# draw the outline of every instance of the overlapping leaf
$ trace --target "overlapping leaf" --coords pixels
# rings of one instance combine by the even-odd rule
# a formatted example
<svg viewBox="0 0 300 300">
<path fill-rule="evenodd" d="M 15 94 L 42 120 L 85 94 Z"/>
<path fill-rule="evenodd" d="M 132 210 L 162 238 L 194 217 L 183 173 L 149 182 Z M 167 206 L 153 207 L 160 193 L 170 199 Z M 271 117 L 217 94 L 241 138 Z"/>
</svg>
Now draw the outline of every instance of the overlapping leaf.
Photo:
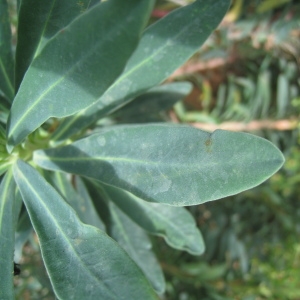
<svg viewBox="0 0 300 300">
<path fill-rule="evenodd" d="M 49 41 L 32 63 L 26 74 L 13 103 L 8 124 L 8 148 L 11 149 L 15 145 L 19 143 L 30 133 L 51 117 L 64 117 L 72 114 L 90 105 L 100 97 L 122 71 L 127 60 L 137 45 L 141 32 L 147 21 L 154 1 L 127 0 L 129 1 L 112 0 L 98 4 L 77 18 L 69 25 L 63 29 Z"/>
<path fill-rule="evenodd" d="M 152 250 L 152 246 L 150 241 L 145 231 L 138 226 L 125 215 L 115 204 L 110 201 L 108 204 L 111 216 L 110 227 L 109 233 L 137 264 L 151 283 L 156 291 L 161 295 L 165 290 L 165 282 L 163 274 L 159 264 Z"/>
<path fill-rule="evenodd" d="M 22 256 L 22 251 L 25 244 L 28 240 L 30 236 L 30 235 L 33 231 L 32 225 L 31 224 L 30 219 L 26 210 L 24 210 L 21 214 L 16 228 L 15 237 L 15 251 L 14 255 L 17 262 L 21 260 Z"/>
<path fill-rule="evenodd" d="M 61 173 L 56 172 L 53 176 L 53 182 L 55 186 L 62 195 L 74 209 L 78 215 L 81 221 L 86 224 L 92 225 L 100 229 L 105 231 L 105 226 L 99 217 L 93 205 L 92 201 L 87 193 L 83 184 L 79 178 L 77 178 L 77 183 L 82 191 L 85 195 L 84 197 L 80 196 L 77 192 L 73 187 L 70 182 L 66 177 L 66 175 Z"/>
<path fill-rule="evenodd" d="M 162 204 L 146 202 L 123 190 L 106 185 L 102 185 L 101 187 L 109 198 L 112 201 L 129 217 L 137 224 L 145 230 L 152 234 L 164 237 L 164 238 L 169 245 L 174 248 L 187 251 L 194 255 L 201 255 L 204 251 L 204 242 L 200 232 L 197 228 L 194 220 L 190 213 L 185 208 L 168 206 Z"/>
<path fill-rule="evenodd" d="M 136 50 L 130 59 L 124 71 L 121 75 L 99 100 L 94 104 L 75 115 L 66 119 L 54 134 L 53 139 L 58 141 L 66 138 L 89 126 L 102 117 L 123 105 L 130 100 L 162 82 L 164 80 L 195 53 L 224 17 L 230 3 L 230 0 L 198 0 L 192 4 L 176 10 L 146 29 Z"/>
<path fill-rule="evenodd" d="M 153 122 L 157 122 L 162 120 L 161 113 L 171 109 L 175 103 L 182 99 L 191 91 L 192 87 L 191 83 L 185 82 L 178 82 L 174 83 L 167 84 L 153 88 L 144 94 L 139 96 L 130 103 L 116 112 L 112 117 L 117 119 L 119 123 L 138 123 Z"/>
<path fill-rule="evenodd" d="M 58 298 L 63 299 L 125 299 L 156 299 L 156 295 L 139 269 L 122 249 L 106 234 L 92 226 L 83 224 L 72 209 L 57 192 L 54 188 L 47 183 L 31 166 L 19 160 L 14 167 L 14 176 L 21 193 L 34 228 L 39 238 L 43 259 L 53 287 Z"/>
<path fill-rule="evenodd" d="M 162 203 L 178 206 L 194 205 L 232 195 L 260 184 L 273 174 L 282 166 L 284 159 L 280 151 L 267 140 L 248 134 L 217 130 L 212 134 L 186 126 L 151 124 L 153 125 L 129 126 L 120 126 L 112 127 L 95 134 L 64 147 L 35 151 L 34 156 L 34 161 L 43 168 L 54 170 L 60 170 L 85 176 L 98 180 L 106 184 L 121 188 L 146 201 Z"/>
</svg>

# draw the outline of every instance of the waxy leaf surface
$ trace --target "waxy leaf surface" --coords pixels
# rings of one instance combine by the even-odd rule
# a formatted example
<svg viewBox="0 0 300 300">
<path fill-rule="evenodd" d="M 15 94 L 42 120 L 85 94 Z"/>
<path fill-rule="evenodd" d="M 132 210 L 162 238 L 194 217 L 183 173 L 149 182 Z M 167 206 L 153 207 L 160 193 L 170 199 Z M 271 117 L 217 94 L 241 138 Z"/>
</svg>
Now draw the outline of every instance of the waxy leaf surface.
<svg viewBox="0 0 300 300">
<path fill-rule="evenodd" d="M 55 186 L 59 192 L 73 208 L 76 212 L 83 223 L 94 226 L 104 231 L 105 231 L 105 226 L 98 215 L 96 211 L 92 201 L 86 191 L 85 197 L 82 197 L 73 187 L 70 181 L 67 179 L 66 175 L 58 172 L 53 173 L 53 186 Z M 84 192 L 84 185 L 81 181 L 79 177 L 77 177 L 76 185 L 79 184 L 81 188 L 82 192 Z"/>
<path fill-rule="evenodd" d="M 192 85 L 187 82 L 176 82 L 174 83 L 166 84 L 151 89 L 145 93 L 139 96 L 131 102 L 122 108 L 116 111 L 117 112 L 111 116 L 116 119 L 117 119 L 119 124 L 122 123 L 141 123 L 158 122 L 163 120 L 163 113 L 165 113 L 173 107 L 175 103 L 184 98 L 192 89 Z"/>
<path fill-rule="evenodd" d="M 220 130 L 210 133 L 186 126 L 153 124 L 141 126 L 115 126 L 89 136 L 67 146 L 45 150 L 39 150 L 34 153 L 34 161 L 43 168 L 63 171 L 86 176 L 125 190 L 146 201 L 162 203 L 178 206 L 194 205 L 218 199 L 235 194 L 260 184 L 272 175 L 282 166 L 284 159 L 280 151 L 270 142 L 254 135 Z"/>
<path fill-rule="evenodd" d="M 141 269 L 145 275 L 152 284 L 153 288 L 161 295 L 165 290 L 165 282 L 163 274 L 159 264 L 152 250 L 152 245 L 148 237 L 146 232 L 138 226 L 112 202 L 110 201 L 108 205 L 111 217 L 110 224 L 109 233 L 137 264 Z"/>
<path fill-rule="evenodd" d="M 137 45 L 139 38 L 151 11 L 154 1 L 127 0 L 129 1 L 111 0 L 96 5 L 85 13 L 77 18 L 66 27 L 59 31 L 45 46 L 40 53 L 34 60 L 26 73 L 12 106 L 8 126 L 8 149 L 10 150 L 19 143 L 29 134 L 51 117 L 63 117 L 68 116 L 94 103 L 113 82 L 122 71 L 128 59 Z"/>
<path fill-rule="evenodd" d="M 21 2 L 18 11 L 18 39 L 16 51 L 16 87 L 18 88 L 22 81 L 24 75 L 32 60 L 40 51 L 47 41 L 57 33 L 61 29 L 69 24 L 74 18 L 83 13 L 92 5 L 100 1 L 90 0 L 83 0 L 79 1 L 75 0 L 49 0 L 45 1 L 27 0 Z"/>
<path fill-rule="evenodd" d="M 119 245 L 103 232 L 93 226 L 86 225 L 81 222 L 75 212 L 58 193 L 36 170 L 24 162 L 19 160 L 14 167 L 14 177 L 19 188 L 34 228 L 38 236 L 44 262 L 56 295 L 60 299 L 112 299 L 116 300 L 139 299 L 157 299 L 155 294 L 140 270 Z"/>
<path fill-rule="evenodd" d="M 12 52 L 11 35 L 11 30 L 9 17 L 8 10 L 7 0 L 0 0 L 0 96 L 2 92 L 8 101 L 12 101 L 14 94 L 14 64 Z"/>
<path fill-rule="evenodd" d="M 150 203 L 142 200 L 130 193 L 114 187 L 106 185 L 102 185 L 101 188 L 109 198 L 113 202 L 129 217 L 142 228 L 148 232 L 155 235 L 162 236 L 169 245 L 175 249 L 184 250 L 194 255 L 202 255 L 205 249 L 203 238 L 200 232 L 196 226 L 195 221 L 191 214 L 184 208 L 165 205 L 158 203 Z"/>
<path fill-rule="evenodd" d="M 15 217 L 14 219 L 15 183 L 12 174 L 11 170 L 9 170 L 4 177 L 1 182 L 0 189 L 0 267 L 0 299 L 14 299 L 13 278 L 13 269 L 14 245 Z"/>
<path fill-rule="evenodd" d="M 63 121 L 61 125 L 53 137 L 56 140 L 62 140 L 72 135 L 94 123 L 100 118 L 115 110 L 137 96 L 160 83 L 164 80 L 191 57 L 201 46 L 212 32 L 222 20 L 230 4 L 230 0 L 198 0 L 192 4 L 181 8 L 172 12 L 146 29 L 136 50 L 129 60 L 123 73 L 96 103 Z"/>
</svg>

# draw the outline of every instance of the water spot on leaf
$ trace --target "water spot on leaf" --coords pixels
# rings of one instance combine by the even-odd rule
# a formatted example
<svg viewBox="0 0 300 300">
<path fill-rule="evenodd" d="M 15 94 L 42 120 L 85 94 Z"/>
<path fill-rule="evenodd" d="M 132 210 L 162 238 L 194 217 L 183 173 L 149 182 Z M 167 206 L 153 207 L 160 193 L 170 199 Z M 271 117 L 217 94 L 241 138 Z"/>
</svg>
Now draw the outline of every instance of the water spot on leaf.
<svg viewBox="0 0 300 300">
<path fill-rule="evenodd" d="M 79 238 L 76 238 L 75 241 L 75 243 L 77 246 L 83 242 L 83 240 Z"/>
<path fill-rule="evenodd" d="M 151 187 L 153 190 L 155 195 L 160 193 L 167 192 L 170 188 L 172 184 L 172 181 L 166 178 L 165 176 L 160 175 L 152 178 L 152 182 Z"/>
</svg>

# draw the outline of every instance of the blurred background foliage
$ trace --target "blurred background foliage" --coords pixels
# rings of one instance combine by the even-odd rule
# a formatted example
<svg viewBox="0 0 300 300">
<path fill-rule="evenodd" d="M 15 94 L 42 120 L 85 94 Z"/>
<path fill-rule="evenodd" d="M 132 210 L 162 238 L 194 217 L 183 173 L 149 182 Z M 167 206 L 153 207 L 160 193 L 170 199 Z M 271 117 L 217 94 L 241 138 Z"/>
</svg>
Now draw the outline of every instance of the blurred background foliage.
<svg viewBox="0 0 300 300">
<path fill-rule="evenodd" d="M 196 55 L 172 75 L 168 81 L 174 83 L 184 81 L 192 83 L 192 90 L 190 94 L 171 108 L 178 99 L 178 93 L 171 99 L 161 94 L 159 89 L 140 97 L 116 114 L 100 122 L 99 125 L 126 122 L 139 123 L 143 122 L 166 121 L 181 123 L 188 123 L 203 130 L 212 131 L 218 128 L 248 132 L 267 138 L 279 147 L 287 158 L 283 168 L 269 180 L 258 187 L 226 199 L 188 208 L 195 218 L 204 236 L 206 247 L 205 255 L 199 257 L 169 248 L 160 238 L 153 239 L 155 250 L 166 276 L 167 284 L 167 292 L 161 298 L 165 300 L 221 300 L 230 299 L 245 300 L 278 299 L 295 300 L 300 299 L 300 139 L 299 131 L 300 99 L 300 0 L 233 0 L 231 8 L 222 23 Z M 16 251 L 21 258 L 21 275 L 15 278 L 17 299 L 55 299 L 40 257 L 36 238 L 26 226 L 29 222 L 25 219 L 17 234 L 24 237 L 25 246 L 17 244 Z M 159 1 L 152 15 L 152 22 L 162 17 L 177 7 L 193 2 L 186 0 Z M 12 12 L 13 24 L 16 25 L 16 18 Z M 13 13 L 15 1 L 10 1 Z"/>
</svg>

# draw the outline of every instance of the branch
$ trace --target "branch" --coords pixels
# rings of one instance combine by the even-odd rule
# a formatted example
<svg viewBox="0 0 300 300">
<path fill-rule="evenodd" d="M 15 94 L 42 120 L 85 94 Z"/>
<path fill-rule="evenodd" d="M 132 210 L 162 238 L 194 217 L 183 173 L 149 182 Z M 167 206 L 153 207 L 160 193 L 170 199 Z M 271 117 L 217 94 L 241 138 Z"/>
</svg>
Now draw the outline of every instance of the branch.
<svg viewBox="0 0 300 300">
<path fill-rule="evenodd" d="M 254 131 L 266 129 L 273 130 L 283 131 L 296 129 L 299 123 L 295 120 L 289 120 L 285 119 L 283 120 L 255 120 L 248 123 L 238 122 L 224 122 L 220 124 L 196 123 L 190 123 L 191 126 L 208 131 L 213 131 L 217 129 L 221 129 L 235 131 Z"/>
</svg>

